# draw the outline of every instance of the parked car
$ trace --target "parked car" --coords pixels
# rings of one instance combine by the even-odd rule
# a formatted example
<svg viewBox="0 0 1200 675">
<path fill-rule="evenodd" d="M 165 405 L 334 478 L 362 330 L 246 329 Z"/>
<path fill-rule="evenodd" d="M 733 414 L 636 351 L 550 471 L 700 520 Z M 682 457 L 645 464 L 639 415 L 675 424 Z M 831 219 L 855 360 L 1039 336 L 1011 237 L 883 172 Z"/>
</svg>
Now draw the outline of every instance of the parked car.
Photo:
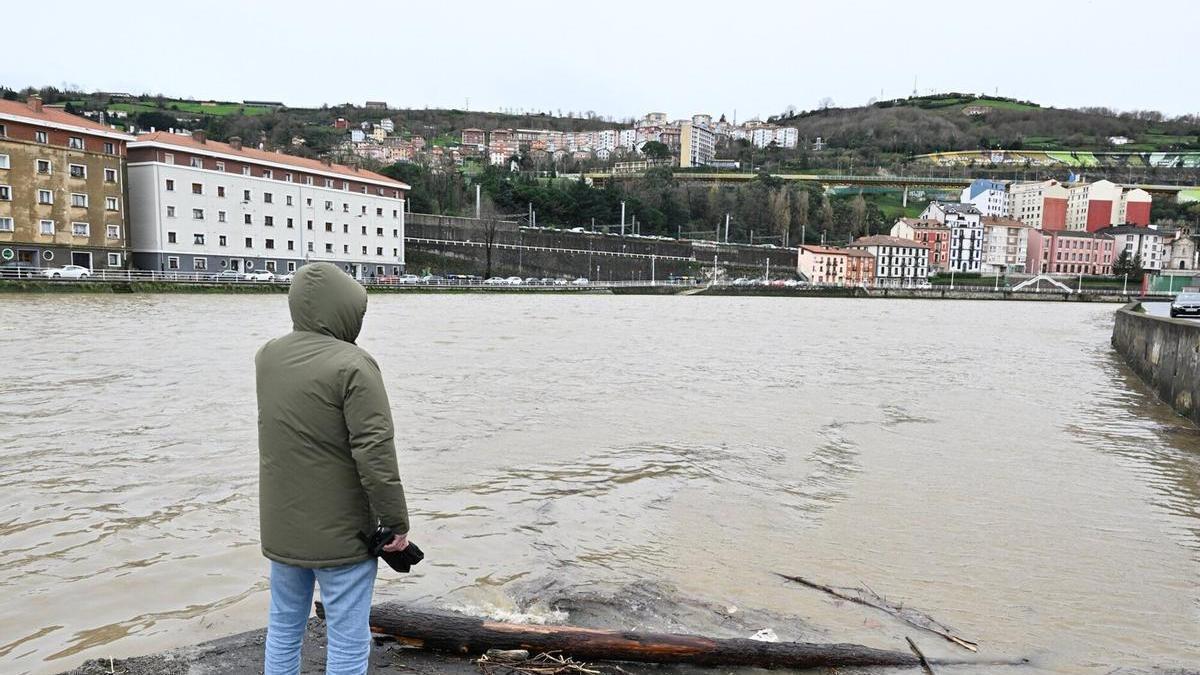
<svg viewBox="0 0 1200 675">
<path fill-rule="evenodd" d="M 539 285 L 543 283 L 542 279 L 535 277 L 529 277 L 524 279 L 524 284 L 535 285 Z"/>
<path fill-rule="evenodd" d="M 1189 316 L 1200 316 L 1200 293 L 1187 292 L 1178 294 L 1172 302 L 1170 308 L 1170 317 Z"/>
<path fill-rule="evenodd" d="M 563 278 L 553 279 L 553 284 L 559 286 L 564 286 L 569 284 L 568 280 Z"/>
<path fill-rule="evenodd" d="M 414 274 L 404 274 L 397 277 L 397 282 L 403 284 L 411 284 L 420 282 L 420 277 Z"/>
<path fill-rule="evenodd" d="M 29 263 L 16 261 L 15 260 L 0 264 L 0 278 L 26 278 L 31 277 L 40 273 L 41 269 Z"/>
<path fill-rule="evenodd" d="M 208 276 L 209 281 L 224 282 L 235 282 L 242 281 L 244 278 L 241 272 L 234 270 L 227 269 L 215 274 Z"/>
<path fill-rule="evenodd" d="M 65 265 L 65 266 L 53 268 L 47 268 L 40 271 L 41 276 L 48 278 L 81 279 L 86 279 L 92 275 L 92 271 L 88 268 L 76 265 Z"/>
<path fill-rule="evenodd" d="M 246 272 L 243 277 L 247 281 L 272 282 L 276 280 L 275 274 L 269 270 Z"/>
<path fill-rule="evenodd" d="M 487 279 L 483 283 L 486 285 L 503 285 L 507 283 L 506 279 L 499 277 L 492 277 Z"/>
<path fill-rule="evenodd" d="M 571 284 L 578 285 L 586 285 L 590 284 L 590 280 L 583 277 L 579 277 L 574 280 Z"/>
<path fill-rule="evenodd" d="M 420 278 L 421 283 L 436 285 L 444 283 L 446 280 L 445 278 L 439 275 L 426 275 Z"/>
<path fill-rule="evenodd" d="M 288 272 L 284 274 L 277 277 L 276 280 L 283 283 L 291 283 L 294 278 L 294 272 Z"/>
<path fill-rule="evenodd" d="M 509 285 L 521 285 L 523 282 L 522 278 L 518 276 L 511 276 L 505 279 L 505 283 Z"/>
</svg>

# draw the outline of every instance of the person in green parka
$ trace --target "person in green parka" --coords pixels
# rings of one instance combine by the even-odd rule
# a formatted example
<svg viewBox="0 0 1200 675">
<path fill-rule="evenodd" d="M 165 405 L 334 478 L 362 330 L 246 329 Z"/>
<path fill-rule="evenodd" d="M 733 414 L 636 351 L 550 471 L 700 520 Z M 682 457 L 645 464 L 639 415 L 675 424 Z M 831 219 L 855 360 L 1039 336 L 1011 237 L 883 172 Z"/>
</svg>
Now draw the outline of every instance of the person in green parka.
<svg viewBox="0 0 1200 675">
<path fill-rule="evenodd" d="M 293 675 L 299 672 L 302 641 L 316 583 L 325 606 L 328 641 L 326 672 L 332 675 L 365 674 L 370 650 L 369 613 L 377 562 L 364 542 L 380 524 L 398 534 L 383 549 L 397 552 L 408 546 L 409 519 L 394 446 L 394 430 L 388 399 L 377 362 L 355 342 L 361 330 L 368 299 L 362 286 L 332 263 L 309 263 L 296 273 L 287 297 L 294 329 L 288 334 L 265 343 L 256 356 L 260 470 L 260 520 L 262 552 L 270 561 L 270 606 L 264 668 L 265 675 Z"/>
</svg>

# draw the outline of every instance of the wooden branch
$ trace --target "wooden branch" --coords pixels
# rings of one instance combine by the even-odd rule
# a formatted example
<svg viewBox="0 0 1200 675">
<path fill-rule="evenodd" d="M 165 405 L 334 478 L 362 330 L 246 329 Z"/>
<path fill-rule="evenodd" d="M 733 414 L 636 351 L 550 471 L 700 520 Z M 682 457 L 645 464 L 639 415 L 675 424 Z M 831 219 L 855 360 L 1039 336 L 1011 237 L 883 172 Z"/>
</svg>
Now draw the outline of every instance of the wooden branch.
<svg viewBox="0 0 1200 675">
<path fill-rule="evenodd" d="M 500 623 L 460 615 L 425 611 L 389 603 L 373 606 L 369 622 L 374 633 L 393 637 L 403 643 L 430 650 L 463 654 L 481 654 L 490 649 L 523 649 L 532 653 L 559 652 L 584 661 L 624 661 L 722 666 L 754 666 L 766 668 L 808 668 L 864 666 L 919 666 L 919 658 L 909 653 L 876 649 L 854 644 L 774 643 L 739 638 L 717 639 L 691 635 L 663 634 L 590 629 L 574 627 Z M 324 616 L 323 607 L 317 602 L 317 616 Z"/>
<path fill-rule="evenodd" d="M 973 652 L 978 652 L 978 644 L 954 635 L 944 626 L 929 617 L 925 616 L 931 625 L 923 624 L 903 615 L 899 609 L 880 602 L 874 602 L 861 597 L 849 594 L 832 587 L 820 584 L 801 577 L 776 573 L 777 576 L 826 593 L 840 599 L 873 608 L 889 614 L 914 627 L 930 632 Z M 872 591 L 874 598 L 880 597 Z"/>
<path fill-rule="evenodd" d="M 931 666 L 924 655 L 915 643 L 910 637 L 906 636 L 905 638 L 911 650 L 918 658 L 923 669 L 927 675 L 935 675 Z"/>
</svg>

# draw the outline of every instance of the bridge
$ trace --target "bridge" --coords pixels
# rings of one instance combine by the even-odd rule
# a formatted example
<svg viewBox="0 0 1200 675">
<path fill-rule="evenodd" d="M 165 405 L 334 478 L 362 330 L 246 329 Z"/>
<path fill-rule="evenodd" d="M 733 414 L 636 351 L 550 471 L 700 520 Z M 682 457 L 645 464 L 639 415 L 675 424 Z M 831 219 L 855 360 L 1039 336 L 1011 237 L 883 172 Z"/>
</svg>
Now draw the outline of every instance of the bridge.
<svg viewBox="0 0 1200 675">
<path fill-rule="evenodd" d="M 825 187 L 859 186 L 866 187 L 890 187 L 906 191 L 910 188 L 939 188 L 946 189 L 969 187 L 973 179 L 964 177 L 926 176 L 814 174 L 771 173 L 769 177 L 789 182 L 815 183 Z M 726 172 L 674 172 L 674 179 L 683 181 L 740 183 L 755 180 L 762 174 Z M 1184 191 L 1200 190 L 1197 186 L 1141 183 L 1117 183 L 1124 188 L 1139 188 L 1153 194 L 1175 196 Z M 641 173 L 620 174 L 596 172 L 584 174 L 584 179 L 592 184 L 603 184 L 609 181 L 640 178 L 645 175 Z M 1018 181 L 999 179 L 999 183 L 1010 184 Z"/>
</svg>

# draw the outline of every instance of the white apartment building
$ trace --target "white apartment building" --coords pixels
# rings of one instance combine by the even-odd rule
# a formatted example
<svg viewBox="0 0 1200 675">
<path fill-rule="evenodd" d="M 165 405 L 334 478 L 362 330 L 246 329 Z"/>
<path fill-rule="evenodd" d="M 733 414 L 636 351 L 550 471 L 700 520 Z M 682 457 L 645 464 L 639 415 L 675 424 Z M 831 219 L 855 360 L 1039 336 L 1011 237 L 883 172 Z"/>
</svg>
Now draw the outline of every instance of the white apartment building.
<svg viewBox="0 0 1200 675">
<path fill-rule="evenodd" d="M 1069 195 L 1068 190 L 1057 181 L 1047 180 L 1038 182 L 1019 182 L 1008 185 L 1008 207 L 1005 216 L 1015 219 L 1036 229 L 1059 230 L 1066 228 L 1067 203 Z"/>
<path fill-rule="evenodd" d="M 1111 181 L 1102 180 L 1092 183 L 1082 183 L 1068 187 L 1067 220 L 1066 229 L 1094 231 L 1103 227 L 1122 224 L 1117 222 L 1122 194 L 1122 189 Z"/>
<path fill-rule="evenodd" d="M 715 156 L 715 135 L 707 126 L 697 125 L 690 121 L 680 124 L 680 145 L 679 166 L 682 168 L 707 165 Z"/>
<path fill-rule="evenodd" d="M 964 188 L 960 196 L 960 203 L 970 204 L 980 211 L 982 217 L 1007 217 L 1009 208 L 1008 197 L 1005 184 L 1000 182 L 986 179 L 975 179 L 969 187 Z"/>
<path fill-rule="evenodd" d="M 1122 225 L 1099 229 L 1095 233 L 1112 236 L 1115 241 L 1112 257 L 1114 264 L 1123 252 L 1128 252 L 1131 257 L 1138 259 L 1143 270 L 1160 272 L 1163 268 L 1166 255 L 1164 234 L 1153 227 L 1142 227 L 1134 225 Z"/>
<path fill-rule="evenodd" d="M 208 140 L 199 131 L 190 136 L 161 132 L 140 135 L 129 146 L 129 179 L 131 248 L 134 266 L 144 270 L 218 273 L 222 270 L 291 272 L 308 261 L 331 261 L 358 279 L 402 272 L 404 265 L 404 214 L 407 185 L 372 172 L 279 153 L 243 147 L 236 137 L 228 144 Z"/>
<path fill-rule="evenodd" d="M 764 148 L 774 143 L 781 148 L 793 149 L 797 147 L 798 141 L 798 130 L 793 127 L 780 127 L 767 125 L 748 128 L 745 135 L 755 147 Z"/>
<path fill-rule="evenodd" d="M 947 268 L 959 272 L 976 273 L 981 271 L 983 260 L 983 247 L 984 233 L 981 214 L 978 209 L 969 204 L 935 202 L 930 203 L 921 215 L 921 219 L 934 220 L 947 226 L 950 230 L 949 264 Z"/>
<path fill-rule="evenodd" d="M 928 285 L 929 249 L 927 245 L 912 240 L 882 235 L 860 237 L 845 248 L 864 250 L 875 257 L 876 264 L 874 284 L 878 287 L 902 287 L 923 286 Z"/>
<path fill-rule="evenodd" d="M 1028 265 L 1029 240 L 1031 227 L 1013 219 L 1001 218 L 984 218 L 984 247 L 981 271 L 984 275 L 998 274 L 1002 275 L 1011 272 L 1025 272 Z"/>
</svg>

